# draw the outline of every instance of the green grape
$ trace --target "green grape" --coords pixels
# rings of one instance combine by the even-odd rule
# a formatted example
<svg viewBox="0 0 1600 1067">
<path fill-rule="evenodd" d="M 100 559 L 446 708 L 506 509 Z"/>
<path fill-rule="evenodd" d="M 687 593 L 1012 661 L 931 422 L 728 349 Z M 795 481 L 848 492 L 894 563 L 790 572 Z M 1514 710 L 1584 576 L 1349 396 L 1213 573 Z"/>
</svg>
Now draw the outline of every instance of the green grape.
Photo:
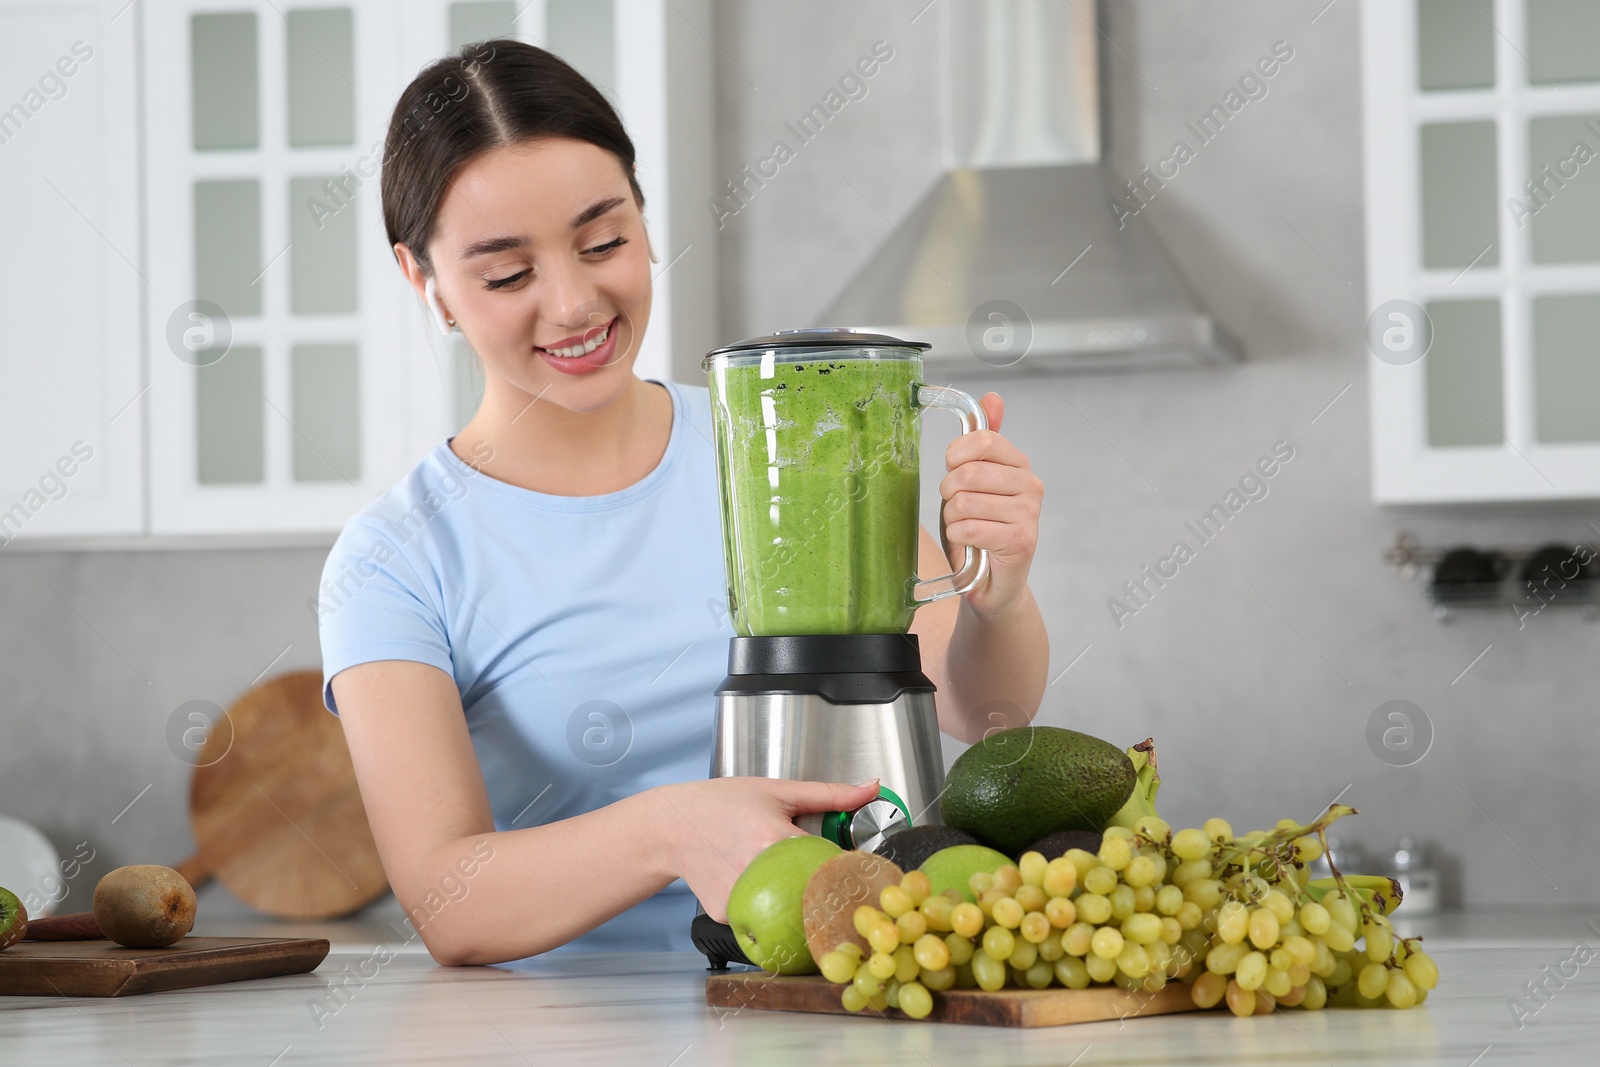
<svg viewBox="0 0 1600 1067">
<path fill-rule="evenodd" d="M 1171 835 L 1171 828 L 1165 820 L 1156 815 L 1145 815 L 1136 820 L 1134 827 L 1135 833 L 1149 841 L 1158 842 L 1166 842 Z"/>
<path fill-rule="evenodd" d="M 1419 950 L 1411 952 L 1405 961 L 1404 968 L 1406 975 L 1418 990 L 1425 992 L 1436 988 L 1439 976 L 1437 966 L 1431 957 Z"/>
<path fill-rule="evenodd" d="M 1315 961 L 1317 955 L 1313 941 L 1301 935 L 1294 935 L 1285 938 L 1283 945 L 1284 950 L 1288 955 L 1292 962 L 1309 965 Z"/>
<path fill-rule="evenodd" d="M 1039 960 L 1025 970 L 1024 975 L 1027 985 L 1034 989 L 1044 989 L 1050 985 L 1054 976 L 1054 969 L 1052 964 L 1047 961 Z"/>
<path fill-rule="evenodd" d="M 1013 952 L 1006 962 L 1015 969 L 1024 970 L 1036 963 L 1038 956 L 1036 944 L 1023 940 L 1017 940 Z"/>
<path fill-rule="evenodd" d="M 1226 820 L 1219 818 L 1212 818 L 1205 821 L 1202 827 L 1202 831 L 1210 841 L 1220 844 L 1232 841 L 1235 835 L 1231 826 Z"/>
<path fill-rule="evenodd" d="M 1131 841 L 1134 836 L 1134 831 L 1130 828 L 1119 825 L 1113 825 L 1104 829 L 1102 834 L 1103 840 L 1108 839 L 1117 839 L 1127 841 Z"/>
<path fill-rule="evenodd" d="M 867 935 L 867 941 L 875 953 L 892 954 L 900 944 L 898 929 L 893 921 L 886 919 L 875 924 Z"/>
<path fill-rule="evenodd" d="M 1156 889 L 1151 886 L 1143 886 L 1134 890 L 1134 912 L 1153 912 L 1155 908 Z"/>
<path fill-rule="evenodd" d="M 1090 983 L 1090 976 L 1083 959 L 1068 955 L 1054 962 L 1054 974 L 1057 982 L 1070 989 L 1085 989 Z"/>
<path fill-rule="evenodd" d="M 1238 985 L 1237 981 L 1229 981 L 1225 996 L 1228 1009 L 1237 1017 L 1247 1017 L 1254 1014 L 1256 1006 L 1256 993 L 1251 990 L 1247 990 Z"/>
<path fill-rule="evenodd" d="M 905 873 L 900 883 L 902 888 L 906 889 L 912 900 L 914 906 L 918 906 L 931 895 L 931 884 L 927 875 L 919 870 L 913 870 Z"/>
<path fill-rule="evenodd" d="M 1165 942 L 1159 940 L 1144 947 L 1151 970 L 1165 973 L 1169 973 L 1174 969 L 1172 965 L 1174 957 L 1172 947 Z"/>
<path fill-rule="evenodd" d="M 852 982 L 859 964 L 848 954 L 835 950 L 824 953 L 818 964 L 822 974 L 830 983 L 841 984 Z"/>
<path fill-rule="evenodd" d="M 1267 950 L 1277 943 L 1279 938 L 1279 921 L 1271 910 L 1263 906 L 1251 910 L 1248 920 L 1248 936 L 1251 943 L 1258 949 Z"/>
<path fill-rule="evenodd" d="M 1087 892 L 1104 896 L 1109 895 L 1118 883 L 1117 873 L 1109 867 L 1097 866 L 1082 877 L 1081 884 Z"/>
<path fill-rule="evenodd" d="M 1114 958 L 1107 958 L 1092 953 L 1084 958 L 1083 962 L 1092 981 L 1101 985 L 1112 981 L 1119 971 Z"/>
<path fill-rule="evenodd" d="M 1066 955 L 1060 936 L 1047 936 L 1045 940 L 1038 943 L 1037 947 L 1039 958 L 1052 963 Z"/>
<path fill-rule="evenodd" d="M 1352 932 L 1339 922 L 1335 921 L 1330 925 L 1329 929 L 1321 935 L 1323 940 L 1331 951 L 1338 953 L 1350 951 L 1355 942 L 1355 937 Z"/>
<path fill-rule="evenodd" d="M 975 937 L 982 931 L 984 923 L 984 914 L 975 903 L 964 902 L 951 909 L 950 922 L 953 931 L 964 937 Z"/>
<path fill-rule="evenodd" d="M 1333 924 L 1344 928 L 1355 936 L 1359 931 L 1359 924 L 1356 911 L 1349 901 L 1342 898 L 1335 898 L 1334 893 L 1329 893 L 1323 900 L 1323 906 L 1327 911 Z"/>
<path fill-rule="evenodd" d="M 1186 888 L 1191 883 L 1199 880 L 1212 878 L 1214 873 L 1213 865 L 1207 857 L 1193 860 L 1184 860 L 1171 869 L 1169 879 L 1171 883 L 1181 888 Z"/>
<path fill-rule="evenodd" d="M 1081 958 L 1090 953 L 1095 926 L 1085 921 L 1077 921 L 1062 932 L 1061 944 L 1069 956 Z"/>
<path fill-rule="evenodd" d="M 1210 855 L 1212 847 L 1211 841 L 1201 829 L 1187 828 L 1174 833 L 1171 843 L 1172 852 L 1182 861 L 1202 860 Z"/>
<path fill-rule="evenodd" d="M 1327 995 L 1326 988 L 1322 980 L 1316 977 L 1310 977 L 1304 985 L 1304 994 L 1300 1006 L 1306 1010 L 1320 1010 L 1327 1004 Z"/>
<path fill-rule="evenodd" d="M 1008 978 L 1008 969 L 1004 959 L 993 956 L 987 951 L 975 954 L 970 965 L 973 976 L 979 988 L 992 992 L 1003 988 Z"/>
<path fill-rule="evenodd" d="M 1275 918 L 1280 925 L 1287 924 L 1296 917 L 1296 910 L 1293 902 L 1290 897 L 1277 888 L 1268 890 L 1261 903 Z"/>
<path fill-rule="evenodd" d="M 1200 974 L 1191 987 L 1191 1000 L 1198 1007 L 1207 1011 L 1221 1003 L 1227 990 L 1228 980 L 1225 976 L 1209 971 Z"/>
<path fill-rule="evenodd" d="M 1080 920 L 1095 925 L 1100 925 L 1110 920 L 1113 911 L 1110 899 L 1108 897 L 1092 893 L 1085 893 L 1075 899 L 1077 915 Z"/>
<path fill-rule="evenodd" d="M 919 969 L 919 964 L 912 945 L 900 945 L 893 955 L 896 967 L 894 977 L 902 983 L 914 980 L 917 976 Z"/>
<path fill-rule="evenodd" d="M 882 912 L 870 905 L 863 904 L 857 907 L 853 915 L 853 924 L 856 931 L 861 937 L 866 938 L 872 929 L 887 918 Z"/>
<path fill-rule="evenodd" d="M 862 966 L 866 968 L 875 978 L 885 981 L 894 975 L 897 969 L 896 961 L 893 955 L 875 951 Z"/>
<path fill-rule="evenodd" d="M 880 891 L 880 908 L 891 918 L 897 919 L 902 915 L 914 909 L 916 905 L 908 891 L 897 884 L 886 886 Z"/>
<path fill-rule="evenodd" d="M 1156 893 L 1155 902 L 1155 911 L 1164 916 L 1175 916 L 1185 902 L 1181 888 L 1174 884 L 1163 885 Z"/>
<path fill-rule="evenodd" d="M 1384 994 L 1390 979 L 1390 971 L 1384 963 L 1369 962 L 1361 971 L 1357 981 L 1357 990 L 1363 996 L 1371 1000 L 1376 1000 Z"/>
<path fill-rule="evenodd" d="M 945 935 L 943 939 L 948 951 L 951 965 L 958 966 L 969 963 L 976 949 L 972 940 L 957 933 L 953 932 Z"/>
<path fill-rule="evenodd" d="M 1063 856 L 1049 861 L 1040 885 L 1051 897 L 1068 898 L 1078 883 L 1078 871 L 1072 861 Z"/>
<path fill-rule="evenodd" d="M 1178 943 L 1181 939 L 1184 931 L 1180 922 L 1175 917 L 1164 917 L 1160 920 L 1161 926 L 1160 941 L 1170 946 Z"/>
<path fill-rule="evenodd" d="M 1020 924 L 1025 911 L 1022 905 L 1014 897 L 1004 897 L 994 903 L 992 916 L 996 924 L 1009 930 L 1016 929 Z"/>
<path fill-rule="evenodd" d="M 1129 886 L 1135 888 L 1149 886 L 1160 881 L 1164 874 L 1154 857 L 1141 853 L 1132 859 L 1123 873 L 1123 880 Z"/>
<path fill-rule="evenodd" d="M 1242 989 L 1255 990 L 1260 988 L 1265 980 L 1269 967 L 1266 957 L 1258 951 L 1250 951 L 1240 961 L 1235 971 L 1234 980 Z"/>
<path fill-rule="evenodd" d="M 953 987 L 956 981 L 956 970 L 952 965 L 933 970 L 923 970 L 919 980 L 930 991 L 941 992 Z"/>
<path fill-rule="evenodd" d="M 1115 959 L 1121 952 L 1124 942 L 1123 936 L 1115 927 L 1104 926 L 1096 930 L 1091 942 L 1091 949 L 1093 954 L 1107 959 Z"/>
<path fill-rule="evenodd" d="M 1115 872 L 1123 871 L 1132 861 L 1134 852 L 1130 838 L 1110 835 L 1110 827 L 1104 836 L 1097 856 L 1103 865 Z"/>
<path fill-rule="evenodd" d="M 871 969 L 869 963 L 863 963 L 859 967 L 853 980 L 853 984 L 863 997 L 869 999 L 885 990 L 885 976 L 881 977 Z"/>
<path fill-rule="evenodd" d="M 1286 970 L 1292 986 L 1303 986 L 1312 976 L 1310 964 L 1300 963 L 1294 963 Z"/>
<path fill-rule="evenodd" d="M 1096 854 L 1080 849 L 1074 848 L 1069 850 L 1061 857 L 1072 863 L 1077 875 L 1077 881 L 1081 884 L 1084 877 L 1088 872 L 1096 867 L 1100 866 L 1100 862 Z"/>
<path fill-rule="evenodd" d="M 1161 918 L 1151 913 L 1135 913 L 1124 920 L 1120 927 L 1121 936 L 1128 941 L 1145 946 L 1160 939 L 1162 930 Z"/>
<path fill-rule="evenodd" d="M 993 887 L 994 883 L 992 872 L 980 872 L 972 873 L 968 880 L 968 888 L 975 898 L 979 896 L 985 891 Z"/>
<path fill-rule="evenodd" d="M 1019 871 L 1024 885 L 1039 887 L 1043 886 L 1043 878 L 1048 864 L 1043 854 L 1036 851 L 1029 851 L 1019 857 L 1018 864 Z"/>
<path fill-rule="evenodd" d="M 928 896 L 917 908 L 925 918 L 926 930 L 941 933 L 948 932 L 952 929 L 950 920 L 954 909 L 961 903 L 966 903 L 943 894 Z M 955 894 L 959 892 L 953 888 L 946 892 Z"/>
<path fill-rule="evenodd" d="M 1014 864 L 1006 864 L 996 869 L 994 873 L 994 887 L 1003 889 L 1009 894 L 1013 894 L 1023 883 L 1019 868 Z"/>
<path fill-rule="evenodd" d="M 1222 942 L 1214 945 L 1207 953 L 1205 959 L 1206 969 L 1213 973 L 1229 975 L 1235 972 L 1239 964 L 1250 950 L 1248 945 L 1243 942 Z"/>
<path fill-rule="evenodd" d="M 1127 885 L 1120 885 L 1113 890 L 1108 899 L 1111 905 L 1112 917 L 1119 921 L 1126 918 L 1136 910 L 1136 902 L 1135 891 Z"/>
<path fill-rule="evenodd" d="M 892 978 L 886 983 L 885 990 L 883 996 L 889 1007 L 898 1007 L 898 996 L 901 985 L 898 979 Z"/>
<path fill-rule="evenodd" d="M 1331 924 L 1331 919 L 1327 910 L 1322 904 L 1315 901 L 1309 901 L 1301 905 L 1299 912 L 1299 920 L 1306 933 L 1317 935 L 1324 934 Z"/>
<path fill-rule="evenodd" d="M 1392 1006 L 1401 1009 L 1408 1008 L 1415 1004 L 1418 990 L 1403 970 L 1392 970 L 1389 974 L 1385 995 Z"/>
<path fill-rule="evenodd" d="M 1293 963 L 1293 959 L 1285 947 L 1280 945 L 1266 950 L 1269 966 L 1286 971 Z"/>
<path fill-rule="evenodd" d="M 1146 975 L 1151 969 L 1151 965 L 1149 955 L 1143 946 L 1129 942 L 1124 944 L 1116 959 L 1119 970 L 1130 977 L 1135 978 L 1140 978 Z"/>
<path fill-rule="evenodd" d="M 1052 928 L 1051 922 L 1043 912 L 1029 912 L 1023 918 L 1019 926 L 1019 931 L 1027 942 L 1038 944 L 1042 942 L 1050 935 Z"/>
<path fill-rule="evenodd" d="M 1042 888 L 1025 884 L 1018 889 L 1014 895 L 1015 899 L 1025 912 L 1043 912 L 1047 902 L 1050 898 Z"/>
<path fill-rule="evenodd" d="M 920 1019 L 927 1017 L 931 1012 L 933 1005 L 932 995 L 926 987 L 914 981 L 902 984 L 899 991 L 898 1008 L 911 1018 Z"/>
<path fill-rule="evenodd" d="M 840 942 L 836 947 L 836 951 L 844 952 L 848 955 L 852 956 L 855 962 L 859 963 L 865 954 L 862 946 L 852 940 Z"/>
<path fill-rule="evenodd" d="M 1269 966 L 1265 979 L 1260 987 L 1275 997 L 1279 998 L 1288 995 L 1293 986 L 1287 971 Z"/>
<path fill-rule="evenodd" d="M 1194 880 L 1184 887 L 1185 899 L 1195 904 L 1203 910 L 1209 909 L 1217 906 L 1222 897 L 1223 886 L 1218 880 L 1211 878 Z"/>
<path fill-rule="evenodd" d="M 929 930 L 926 916 L 914 907 L 898 917 L 895 922 L 901 944 L 913 944 Z"/>
<path fill-rule="evenodd" d="M 982 941 L 984 953 L 997 961 L 1003 961 L 1010 957 L 1015 949 L 1015 938 L 1010 930 L 999 926 L 991 926 L 984 933 Z"/>
<path fill-rule="evenodd" d="M 1319 839 L 1309 835 L 1294 839 L 1293 845 L 1293 854 L 1294 862 L 1301 864 L 1309 864 L 1322 857 L 1323 849 Z"/>
<path fill-rule="evenodd" d="M 1052 897 L 1046 904 L 1044 914 L 1051 927 L 1058 929 L 1064 929 L 1076 922 L 1077 908 L 1073 901 L 1065 897 Z"/>
<path fill-rule="evenodd" d="M 868 1003 L 866 998 L 854 984 L 846 986 L 841 994 L 841 1002 L 848 1011 L 855 1012 L 864 1010 Z"/>
<path fill-rule="evenodd" d="M 1340 958 L 1335 961 L 1333 968 L 1326 976 L 1326 984 L 1334 989 L 1347 985 L 1355 974 L 1353 966 L 1349 960 Z"/>
<path fill-rule="evenodd" d="M 1204 919 L 1204 912 L 1198 904 L 1185 900 L 1179 908 L 1174 917 L 1178 922 L 1183 930 L 1188 931 L 1194 930 L 1200 927 Z"/>
<path fill-rule="evenodd" d="M 1217 917 L 1217 936 L 1226 943 L 1238 943 L 1245 939 L 1249 931 L 1249 913 L 1246 905 L 1236 900 L 1228 899 L 1221 904 Z"/>
<path fill-rule="evenodd" d="M 1366 942 L 1366 955 L 1371 962 L 1386 962 L 1393 953 L 1394 943 L 1391 931 L 1387 924 L 1375 920 L 1364 925 L 1363 932 Z"/>
</svg>

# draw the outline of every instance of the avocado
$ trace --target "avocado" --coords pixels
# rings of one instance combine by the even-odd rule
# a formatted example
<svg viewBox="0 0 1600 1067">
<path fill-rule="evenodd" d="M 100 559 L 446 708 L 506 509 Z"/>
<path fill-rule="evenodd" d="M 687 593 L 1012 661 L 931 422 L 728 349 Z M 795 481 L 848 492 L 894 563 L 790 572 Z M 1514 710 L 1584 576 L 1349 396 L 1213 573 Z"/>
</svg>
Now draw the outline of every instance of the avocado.
<svg viewBox="0 0 1600 1067">
<path fill-rule="evenodd" d="M 1130 797 L 1137 783 L 1137 772 L 1126 752 L 1103 740 L 1066 728 L 1032 725 L 992 733 L 963 753 L 949 770 L 941 803 L 945 824 L 972 834 L 981 842 L 1008 855 L 1019 855 L 1030 843 L 1065 829 L 1099 833 Z"/>
<path fill-rule="evenodd" d="M 904 871 L 919 869 L 928 857 L 945 848 L 963 844 L 978 844 L 977 839 L 968 833 L 945 825 L 921 825 L 907 828 L 886 838 L 876 850 L 877 854 L 890 860 Z"/>
<path fill-rule="evenodd" d="M 1032 851 L 1040 852 L 1047 860 L 1058 858 L 1074 848 L 1093 854 L 1097 854 L 1103 841 L 1100 833 L 1078 830 L 1065 830 L 1049 834 L 1026 847 L 1023 852 Z"/>
</svg>

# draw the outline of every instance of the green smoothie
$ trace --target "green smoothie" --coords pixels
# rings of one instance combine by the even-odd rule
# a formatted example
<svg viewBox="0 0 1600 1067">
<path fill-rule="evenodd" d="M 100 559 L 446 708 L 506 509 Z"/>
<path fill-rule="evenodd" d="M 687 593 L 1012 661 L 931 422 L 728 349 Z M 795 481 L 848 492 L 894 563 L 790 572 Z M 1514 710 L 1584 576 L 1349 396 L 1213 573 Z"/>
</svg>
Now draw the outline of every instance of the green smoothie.
<svg viewBox="0 0 1600 1067">
<path fill-rule="evenodd" d="M 918 542 L 918 418 L 913 396 L 921 371 L 921 360 L 856 358 L 807 360 L 749 356 L 712 367 L 710 386 L 718 455 L 729 600 L 736 632 L 744 636 L 905 632 L 912 621 Z"/>
</svg>

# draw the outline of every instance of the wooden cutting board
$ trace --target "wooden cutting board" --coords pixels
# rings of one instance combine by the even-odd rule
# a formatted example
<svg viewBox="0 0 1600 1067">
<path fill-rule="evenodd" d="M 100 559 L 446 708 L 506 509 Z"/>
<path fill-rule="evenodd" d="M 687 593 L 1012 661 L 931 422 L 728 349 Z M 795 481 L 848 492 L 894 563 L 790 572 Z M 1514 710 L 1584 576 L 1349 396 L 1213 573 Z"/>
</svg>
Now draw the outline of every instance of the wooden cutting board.
<svg viewBox="0 0 1600 1067">
<path fill-rule="evenodd" d="M 114 997 L 308 972 L 316 968 L 330 951 L 327 939 L 287 938 L 190 937 L 164 949 L 129 949 L 108 940 L 19 942 L 0 953 L 0 995 Z"/>
<path fill-rule="evenodd" d="M 992 992 L 975 989 L 952 989 L 934 994 L 934 1005 L 928 1021 L 1024 1028 L 1041 1027 L 1200 1010 L 1192 1002 L 1189 986 L 1174 981 L 1156 994 L 1136 993 L 1114 986 L 1075 990 L 1056 987 L 1041 990 L 1005 989 Z M 773 976 L 759 970 L 707 976 L 706 1004 L 715 1007 L 876 1016 L 876 1012 L 851 1013 L 839 1000 L 842 988 L 819 976 Z M 892 1007 L 883 1014 L 892 1019 L 910 1018 Z"/>
</svg>

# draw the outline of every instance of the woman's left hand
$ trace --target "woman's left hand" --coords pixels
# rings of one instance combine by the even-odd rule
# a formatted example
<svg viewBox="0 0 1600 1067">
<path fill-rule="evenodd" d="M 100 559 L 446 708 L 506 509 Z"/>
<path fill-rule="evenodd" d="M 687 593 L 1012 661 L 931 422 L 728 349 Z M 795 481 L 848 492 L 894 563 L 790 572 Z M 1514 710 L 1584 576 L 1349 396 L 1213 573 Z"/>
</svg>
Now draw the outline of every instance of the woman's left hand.
<svg viewBox="0 0 1600 1067">
<path fill-rule="evenodd" d="M 1028 574 L 1037 543 L 1044 483 L 1031 471 L 1028 458 L 1012 443 L 999 433 L 1004 413 L 1003 399 L 992 391 L 979 400 L 988 418 L 989 429 L 957 436 L 946 451 L 947 474 L 938 487 L 943 501 L 941 520 L 945 537 L 952 550 L 952 567 L 959 567 L 963 554 L 959 545 L 989 550 L 990 572 L 988 580 L 963 596 L 966 603 L 981 615 L 1003 612 L 1026 592 Z"/>
</svg>

